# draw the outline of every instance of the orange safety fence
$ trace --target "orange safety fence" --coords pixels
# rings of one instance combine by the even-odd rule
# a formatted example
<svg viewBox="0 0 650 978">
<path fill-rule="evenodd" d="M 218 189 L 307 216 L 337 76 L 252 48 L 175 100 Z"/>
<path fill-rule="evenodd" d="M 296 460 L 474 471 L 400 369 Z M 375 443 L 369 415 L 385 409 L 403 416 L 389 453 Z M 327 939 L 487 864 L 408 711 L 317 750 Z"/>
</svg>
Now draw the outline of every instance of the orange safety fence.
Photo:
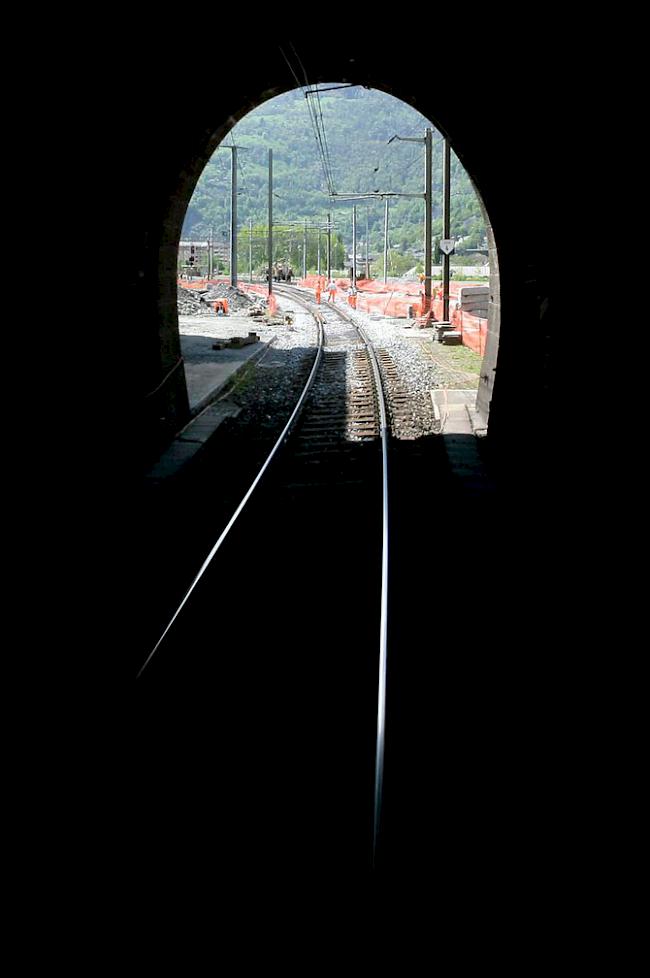
<svg viewBox="0 0 650 978">
<path fill-rule="evenodd" d="M 268 296 L 268 286 L 260 284 L 243 282 L 239 281 L 237 286 L 241 291 L 252 292 L 264 296 Z"/>
<path fill-rule="evenodd" d="M 434 284 L 430 313 L 426 309 L 423 283 L 396 280 L 382 281 L 359 279 L 357 283 L 357 296 L 347 296 L 348 303 L 360 311 L 390 318 L 402 318 L 417 319 L 421 325 L 443 321 L 443 308 L 442 289 Z M 458 307 L 459 289 L 470 282 L 449 282 L 449 321 L 461 334 L 463 344 L 483 356 L 485 350 L 487 331 L 487 320 L 462 311 Z M 300 286 L 316 290 L 318 284 L 323 289 L 327 281 L 325 276 L 309 275 L 297 282 Z M 334 279 L 338 289 L 346 292 L 350 289 L 351 279 Z"/>
<path fill-rule="evenodd" d="M 183 288 L 190 290 L 205 289 L 208 284 L 215 284 L 214 280 L 200 279 L 189 281 L 178 278 L 176 283 Z"/>
<path fill-rule="evenodd" d="M 424 289 L 422 283 L 397 280 L 382 281 L 361 279 L 356 281 L 357 296 L 346 295 L 351 286 L 350 278 L 336 278 L 335 282 L 339 291 L 336 296 L 341 301 L 346 301 L 359 311 L 391 318 L 419 319 L 420 323 L 443 321 L 443 301 L 440 287 L 434 287 L 431 305 L 431 314 L 427 314 L 424 308 Z M 459 289 L 470 282 L 450 282 L 449 322 L 461 333 L 463 344 L 482 356 L 485 351 L 487 332 L 487 320 L 458 309 L 457 304 Z M 238 289 L 267 297 L 269 311 L 274 315 L 277 311 L 277 300 L 273 294 L 268 295 L 268 286 L 254 283 L 238 282 Z M 178 284 L 187 289 L 204 289 L 212 284 L 229 283 L 229 277 L 210 278 L 190 281 L 178 279 Z M 327 276 L 309 275 L 297 281 L 300 286 L 316 291 L 319 284 L 321 293 L 327 284 Z"/>
<path fill-rule="evenodd" d="M 460 326 L 463 344 L 482 356 L 484 355 L 487 335 L 488 320 L 469 313 L 460 313 L 461 322 Z"/>
<path fill-rule="evenodd" d="M 327 278 L 323 275 L 308 275 L 304 278 L 298 280 L 297 284 L 305 288 L 315 289 L 320 283 L 321 291 L 324 290 L 327 283 Z"/>
</svg>

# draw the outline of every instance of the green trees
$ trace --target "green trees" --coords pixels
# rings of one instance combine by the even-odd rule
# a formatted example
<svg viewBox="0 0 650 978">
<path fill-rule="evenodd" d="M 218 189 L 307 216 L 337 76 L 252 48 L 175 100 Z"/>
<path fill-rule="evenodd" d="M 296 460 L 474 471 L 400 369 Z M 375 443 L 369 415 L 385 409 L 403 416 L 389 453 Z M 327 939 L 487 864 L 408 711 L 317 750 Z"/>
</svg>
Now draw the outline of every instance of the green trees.
<svg viewBox="0 0 650 978">
<path fill-rule="evenodd" d="M 240 276 L 247 276 L 251 264 L 254 274 L 259 274 L 266 269 L 268 262 L 268 239 L 266 224 L 254 224 L 251 229 L 249 225 L 240 228 L 238 234 L 238 268 Z M 303 232 L 300 227 L 289 228 L 279 225 L 274 228 L 273 243 L 273 261 L 288 261 L 296 275 L 302 274 L 303 262 L 302 250 L 303 246 Z M 307 233 L 307 268 L 316 271 L 318 264 L 318 231 L 310 228 Z M 332 267 L 343 268 L 345 261 L 345 245 L 341 236 L 333 232 L 332 237 Z M 321 234 L 321 270 L 325 273 L 327 262 L 327 238 L 324 230 Z"/>
</svg>

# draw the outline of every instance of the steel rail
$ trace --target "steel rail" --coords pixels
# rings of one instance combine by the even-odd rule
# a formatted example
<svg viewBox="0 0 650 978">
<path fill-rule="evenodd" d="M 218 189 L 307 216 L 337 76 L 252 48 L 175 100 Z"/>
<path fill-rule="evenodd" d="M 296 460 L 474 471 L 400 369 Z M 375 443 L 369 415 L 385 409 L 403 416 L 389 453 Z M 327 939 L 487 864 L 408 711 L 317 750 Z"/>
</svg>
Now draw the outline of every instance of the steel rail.
<svg viewBox="0 0 650 978">
<path fill-rule="evenodd" d="M 388 441 L 389 429 L 384 388 L 374 346 L 362 327 L 348 314 L 333 304 L 326 307 L 334 311 L 343 319 L 355 327 L 364 342 L 371 362 L 377 393 L 380 415 L 380 434 L 382 445 L 382 574 L 380 610 L 379 663 L 378 678 L 377 721 L 374 796 L 372 865 L 375 870 L 381 821 L 383 789 L 385 746 L 387 667 L 388 605 Z"/>
<path fill-rule="evenodd" d="M 152 650 L 137 674 L 136 679 L 140 677 L 167 635 L 189 598 L 250 498 L 280 447 L 288 437 L 301 411 L 306 398 L 311 388 L 319 366 L 322 354 L 324 333 L 321 315 L 308 311 L 313 315 L 318 327 L 318 344 L 317 353 L 308 378 L 300 397 L 287 423 L 266 460 L 218 539 L 208 554 L 180 604 Z M 295 301 L 306 307 L 306 303 L 301 302 L 296 297 Z"/>
<path fill-rule="evenodd" d="M 363 329 L 357 325 L 360 334 L 363 338 L 370 356 L 378 394 L 380 413 L 380 434 L 382 446 L 382 579 L 381 587 L 378 689 L 374 805 L 372 865 L 375 868 L 381 818 L 384 765 L 386 708 L 388 607 L 388 437 L 389 433 L 384 391 L 379 366 L 374 348 Z"/>
</svg>

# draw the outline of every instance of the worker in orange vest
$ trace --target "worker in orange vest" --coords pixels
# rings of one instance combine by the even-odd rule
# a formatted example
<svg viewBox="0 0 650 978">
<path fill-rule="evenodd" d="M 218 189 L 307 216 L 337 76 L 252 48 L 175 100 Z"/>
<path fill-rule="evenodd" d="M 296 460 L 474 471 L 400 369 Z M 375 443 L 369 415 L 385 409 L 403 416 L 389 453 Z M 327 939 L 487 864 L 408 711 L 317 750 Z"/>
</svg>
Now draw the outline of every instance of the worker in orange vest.
<svg viewBox="0 0 650 978">
<path fill-rule="evenodd" d="M 315 287 L 315 296 L 317 304 L 321 304 L 321 284 L 319 278 Z"/>
<path fill-rule="evenodd" d="M 329 302 L 335 303 L 335 297 L 337 290 L 336 284 L 332 278 L 329 283 L 327 287 L 328 297 Z"/>
</svg>

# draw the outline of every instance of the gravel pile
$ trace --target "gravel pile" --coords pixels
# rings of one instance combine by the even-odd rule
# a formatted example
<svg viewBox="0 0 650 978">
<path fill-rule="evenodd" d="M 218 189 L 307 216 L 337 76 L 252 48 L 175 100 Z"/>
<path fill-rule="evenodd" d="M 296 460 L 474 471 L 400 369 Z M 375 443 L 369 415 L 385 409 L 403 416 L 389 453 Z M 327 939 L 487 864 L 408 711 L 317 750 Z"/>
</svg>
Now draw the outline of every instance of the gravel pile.
<svg viewBox="0 0 650 978">
<path fill-rule="evenodd" d="M 205 292 L 201 290 L 201 294 L 209 305 L 217 299 L 227 299 L 230 312 L 246 312 L 256 301 L 256 299 L 232 286 L 225 283 L 218 283 L 210 286 Z"/>
<path fill-rule="evenodd" d="M 247 312 L 259 303 L 259 297 L 249 295 L 225 283 L 219 283 L 211 286 L 207 289 L 193 290 L 178 286 L 177 291 L 178 311 L 179 315 L 215 314 L 213 304 L 215 300 L 225 298 L 228 302 L 229 312 Z"/>
<path fill-rule="evenodd" d="M 195 291 L 178 286 L 177 289 L 177 305 L 179 315 L 197 315 L 205 311 L 205 306 L 201 303 L 199 294 Z"/>
</svg>

